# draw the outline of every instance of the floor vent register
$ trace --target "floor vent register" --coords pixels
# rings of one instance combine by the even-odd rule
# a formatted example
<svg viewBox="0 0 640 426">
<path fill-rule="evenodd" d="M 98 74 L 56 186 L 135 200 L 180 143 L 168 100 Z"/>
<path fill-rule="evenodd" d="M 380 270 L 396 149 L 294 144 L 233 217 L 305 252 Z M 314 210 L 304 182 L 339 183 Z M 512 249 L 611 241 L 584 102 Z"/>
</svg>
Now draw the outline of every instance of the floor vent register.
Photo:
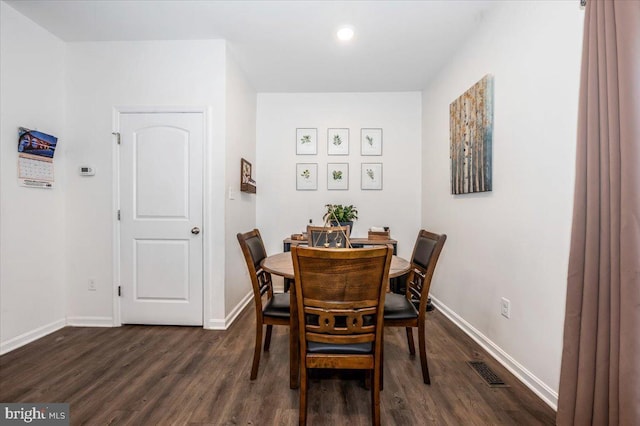
<svg viewBox="0 0 640 426">
<path fill-rule="evenodd" d="M 481 361 L 468 361 L 467 363 L 471 366 L 490 387 L 509 387 L 504 382 L 485 362 Z"/>
</svg>

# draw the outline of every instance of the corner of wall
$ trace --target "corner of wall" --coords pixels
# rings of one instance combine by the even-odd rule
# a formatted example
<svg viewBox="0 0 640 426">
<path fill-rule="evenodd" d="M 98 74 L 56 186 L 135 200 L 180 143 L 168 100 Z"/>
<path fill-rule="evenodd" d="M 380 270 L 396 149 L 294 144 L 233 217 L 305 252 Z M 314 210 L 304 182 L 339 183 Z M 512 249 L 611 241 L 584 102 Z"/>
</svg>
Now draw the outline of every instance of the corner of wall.
<svg viewBox="0 0 640 426">
<path fill-rule="evenodd" d="M 252 163 L 252 174 L 255 180 L 256 174 L 256 106 L 257 94 L 229 51 L 227 50 L 226 61 L 225 150 L 226 171 L 225 176 L 225 284 L 224 301 L 226 318 L 235 318 L 234 310 L 252 288 L 247 274 L 245 262 L 236 238 L 237 232 L 245 232 L 256 227 L 256 194 L 244 193 L 240 191 L 240 159 L 243 158 Z"/>
<path fill-rule="evenodd" d="M 66 269 L 67 257 L 64 227 L 58 226 L 66 216 L 64 193 L 66 189 L 66 158 L 68 148 L 64 86 L 66 46 L 61 40 L 18 12 L 5 2 L 0 2 L 0 89 L 1 95 L 0 138 L 3 142 L 0 149 L 0 272 L 0 351 L 8 351 L 64 326 L 66 310 Z M 26 127 L 57 136 L 58 144 L 53 160 L 55 181 L 51 189 L 29 188 L 19 185 L 17 166 L 17 135 L 19 127 Z M 46 71 L 37 66 L 26 66 L 35 56 L 41 64 L 46 64 Z"/>
</svg>

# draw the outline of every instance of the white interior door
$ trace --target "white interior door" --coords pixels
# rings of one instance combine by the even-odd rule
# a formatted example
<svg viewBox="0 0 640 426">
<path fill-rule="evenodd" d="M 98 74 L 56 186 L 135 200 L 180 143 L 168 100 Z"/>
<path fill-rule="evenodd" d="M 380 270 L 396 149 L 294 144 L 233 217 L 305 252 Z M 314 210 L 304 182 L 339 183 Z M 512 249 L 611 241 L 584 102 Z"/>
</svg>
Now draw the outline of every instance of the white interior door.
<svg viewBox="0 0 640 426">
<path fill-rule="evenodd" d="M 202 172 L 204 129 L 204 117 L 202 113 L 120 113 L 120 233 L 121 323 L 140 324 L 203 325 L 203 286 L 202 269 L 203 261 L 202 226 L 203 186 Z"/>
</svg>

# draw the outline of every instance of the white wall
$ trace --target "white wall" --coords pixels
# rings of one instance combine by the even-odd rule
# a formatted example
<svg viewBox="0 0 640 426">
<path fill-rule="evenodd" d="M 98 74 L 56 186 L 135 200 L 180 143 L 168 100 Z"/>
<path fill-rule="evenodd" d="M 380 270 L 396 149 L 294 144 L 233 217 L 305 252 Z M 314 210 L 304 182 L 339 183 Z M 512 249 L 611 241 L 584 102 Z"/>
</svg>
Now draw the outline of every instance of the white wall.
<svg viewBox="0 0 640 426">
<path fill-rule="evenodd" d="M 205 327 L 224 317 L 224 261 L 225 125 L 224 118 L 225 42 L 218 40 L 204 41 L 100 42 L 68 44 L 69 53 L 67 87 L 68 95 L 67 109 L 69 118 L 68 147 L 69 184 L 67 194 L 67 245 L 69 264 L 69 320 L 71 324 L 108 325 L 117 324 L 117 314 L 114 310 L 114 248 L 112 244 L 114 233 L 114 140 L 112 134 L 115 107 L 205 107 L 209 109 L 208 135 L 205 145 L 205 221 L 203 228 L 205 251 Z M 87 178 L 79 176 L 75 171 L 82 163 L 96 166 L 96 176 Z M 96 279 L 97 291 L 87 291 L 87 280 L 90 276 Z"/>
<path fill-rule="evenodd" d="M 65 325 L 66 302 L 65 293 L 65 271 L 66 267 L 64 218 L 65 210 L 64 200 L 68 142 L 66 138 L 64 105 L 65 101 L 64 78 L 66 49 L 64 43 L 4 3 L 0 1 L 0 86 L 1 98 L 0 139 L 0 328 L 0 353 L 6 352 Z M 58 136 L 59 142 L 54 159 L 55 187 L 51 189 L 24 188 L 17 184 L 17 136 L 20 125 Z"/>
<path fill-rule="evenodd" d="M 319 93 L 297 94 L 259 94 L 257 120 L 257 224 L 263 236 L 268 253 L 282 252 L 282 239 L 305 230 L 309 219 L 321 226 L 326 203 L 354 204 L 359 210 L 359 219 L 354 225 L 352 236 L 365 237 L 370 226 L 390 226 L 391 236 L 399 241 L 398 247 L 399 255 L 409 258 L 420 224 L 421 164 L 420 160 L 421 122 L 421 101 L 419 92 L 397 93 Z M 383 191 L 360 190 L 360 166 L 362 162 L 383 162 Z M 383 128 L 383 156 L 360 156 L 360 128 Z M 327 156 L 327 128 L 350 128 L 350 148 L 348 156 Z M 296 191 L 295 164 L 299 163 L 318 163 L 318 191 Z M 329 162 L 349 162 L 349 189 L 345 191 L 327 190 L 327 166 Z M 318 155 L 296 155 L 295 141 L 296 128 L 318 128 Z"/>
<path fill-rule="evenodd" d="M 557 404 L 572 207 L 576 129 L 583 12 L 577 2 L 505 2 L 482 22 L 479 30 L 423 93 L 422 226 L 449 235 L 431 288 L 439 306 L 523 379 L 553 407 Z M 493 192 L 454 196 L 450 194 L 449 132 L 449 104 L 488 72 L 495 76 L 495 119 L 493 149 Z M 500 317 L 500 297 L 505 297 L 511 301 L 511 319 Z"/>
<path fill-rule="evenodd" d="M 227 53 L 226 64 L 226 171 L 227 191 L 225 232 L 226 238 L 225 322 L 228 325 L 244 306 L 244 302 L 252 300 L 251 284 L 246 265 L 236 237 L 237 232 L 246 232 L 256 227 L 256 194 L 240 193 L 240 162 L 243 157 L 252 164 L 254 176 L 256 169 L 256 92 L 249 84 L 232 56 Z"/>
</svg>

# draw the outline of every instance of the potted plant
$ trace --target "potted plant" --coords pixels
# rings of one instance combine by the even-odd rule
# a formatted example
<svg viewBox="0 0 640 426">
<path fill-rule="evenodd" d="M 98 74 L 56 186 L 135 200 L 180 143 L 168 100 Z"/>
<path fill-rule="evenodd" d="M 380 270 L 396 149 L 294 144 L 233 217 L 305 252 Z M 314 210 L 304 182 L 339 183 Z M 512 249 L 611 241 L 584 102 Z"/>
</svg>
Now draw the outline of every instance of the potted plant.
<svg viewBox="0 0 640 426">
<path fill-rule="evenodd" d="M 328 204 L 324 206 L 327 208 L 327 212 L 324 214 L 323 219 L 326 223 L 342 226 L 350 225 L 350 232 L 353 228 L 354 221 L 358 219 L 358 211 L 356 207 L 352 205 L 332 204 Z"/>
</svg>

